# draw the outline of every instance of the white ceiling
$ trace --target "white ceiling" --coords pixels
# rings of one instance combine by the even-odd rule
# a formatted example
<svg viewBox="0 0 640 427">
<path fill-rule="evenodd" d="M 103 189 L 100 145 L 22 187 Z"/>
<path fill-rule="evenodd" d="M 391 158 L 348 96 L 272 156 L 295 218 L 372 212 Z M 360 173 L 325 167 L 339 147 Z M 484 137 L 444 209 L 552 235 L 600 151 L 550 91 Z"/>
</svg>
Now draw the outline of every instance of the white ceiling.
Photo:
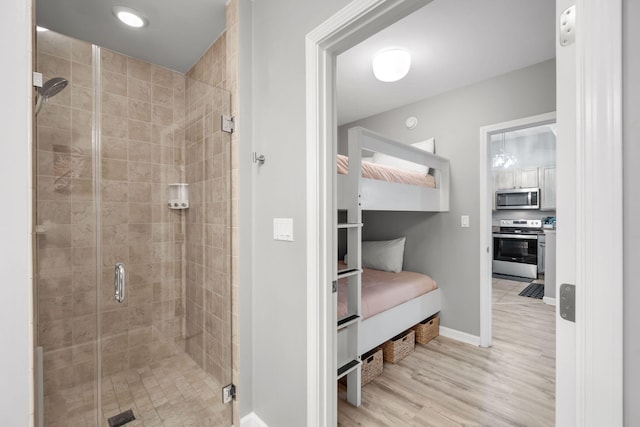
<svg viewBox="0 0 640 427">
<path fill-rule="evenodd" d="M 338 124 L 344 124 L 515 70 L 555 57 L 555 0 L 435 0 L 426 6 L 338 56 L 337 66 Z M 398 82 L 384 83 L 375 79 L 370 65 L 375 52 L 391 46 L 404 47 L 412 53 L 412 64 L 408 75 Z"/>
<path fill-rule="evenodd" d="M 141 59 L 176 71 L 187 72 L 226 28 L 225 17 L 226 0 L 36 0 L 36 23 L 51 30 Z M 120 23 L 112 13 L 113 6 L 125 6 L 141 12 L 149 21 L 149 26 L 138 29 L 128 27 Z"/>
<path fill-rule="evenodd" d="M 337 65 L 338 119 L 341 125 L 539 62 L 555 57 L 554 30 L 555 0 L 436 0 L 339 56 Z M 37 25 L 178 71 L 186 72 L 225 29 L 225 0 L 36 0 Z M 398 82 L 385 83 L 375 80 L 371 67 L 371 59 L 376 52 L 390 46 L 406 47 L 412 54 L 412 65 L 408 76 Z M 130 7 L 143 13 L 150 23 L 147 27 L 140 29 L 127 28 L 113 17 L 112 7 L 117 5 Z"/>
</svg>

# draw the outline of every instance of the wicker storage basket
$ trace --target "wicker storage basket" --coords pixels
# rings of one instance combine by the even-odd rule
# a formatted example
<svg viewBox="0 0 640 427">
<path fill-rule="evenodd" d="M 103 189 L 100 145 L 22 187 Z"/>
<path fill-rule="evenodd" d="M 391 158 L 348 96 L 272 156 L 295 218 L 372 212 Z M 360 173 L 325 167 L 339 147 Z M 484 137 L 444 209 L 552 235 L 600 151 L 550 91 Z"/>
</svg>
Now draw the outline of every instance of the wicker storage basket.
<svg viewBox="0 0 640 427">
<path fill-rule="evenodd" d="M 361 381 L 362 386 L 366 385 L 383 372 L 383 351 L 381 347 L 376 347 L 376 348 L 364 354 L 361 358 L 362 362 Z"/>
<path fill-rule="evenodd" d="M 415 347 L 415 333 L 412 329 L 396 336 L 382 344 L 384 362 L 397 363 L 413 351 Z"/>
<path fill-rule="evenodd" d="M 439 316 L 440 315 L 436 314 L 422 322 L 416 325 L 411 329 L 415 331 L 415 339 L 417 343 L 422 344 L 426 344 L 434 338 L 439 336 Z"/>
</svg>

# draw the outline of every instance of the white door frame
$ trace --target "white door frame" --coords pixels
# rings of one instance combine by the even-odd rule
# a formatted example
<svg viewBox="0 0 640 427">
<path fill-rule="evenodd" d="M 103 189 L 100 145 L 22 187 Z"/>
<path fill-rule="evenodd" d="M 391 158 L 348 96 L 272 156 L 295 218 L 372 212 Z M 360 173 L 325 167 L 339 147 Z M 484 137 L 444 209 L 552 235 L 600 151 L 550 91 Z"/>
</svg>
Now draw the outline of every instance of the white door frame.
<svg viewBox="0 0 640 427">
<path fill-rule="evenodd" d="M 576 90 L 577 94 L 577 208 L 576 229 L 579 237 L 576 255 L 578 295 L 576 303 L 576 425 L 622 425 L 622 172 L 621 111 L 621 0 L 577 0 L 578 21 Z M 335 59 L 336 55 L 430 1 L 426 0 L 355 0 L 306 36 L 307 132 L 307 348 L 307 425 L 312 426 L 331 426 L 336 424 L 336 403 L 335 318 L 330 287 L 336 261 L 333 252 L 335 228 L 335 162 L 337 130 L 335 99 Z M 556 404 L 563 399 L 564 395 L 557 395 Z"/>
<path fill-rule="evenodd" d="M 493 253 L 492 224 L 492 206 L 493 190 L 488 150 L 491 136 L 497 134 L 553 123 L 557 120 L 555 112 L 542 114 L 487 126 L 480 128 L 480 146 L 479 167 L 480 177 L 479 181 L 480 209 L 479 215 L 480 253 L 480 347 L 488 347 L 492 346 L 492 257 Z"/>
<path fill-rule="evenodd" d="M 575 424 L 581 426 L 623 425 L 623 249 L 622 104 L 622 0 L 577 0 L 576 63 L 576 193 L 576 257 L 576 321 L 575 325 L 576 373 Z M 557 302 L 561 304 L 561 295 L 556 294 Z M 563 179 L 561 169 L 557 179 Z M 567 322 L 556 316 L 557 322 Z"/>
<path fill-rule="evenodd" d="M 336 181 L 337 128 L 335 93 L 335 59 L 338 54 L 354 46 L 383 28 L 408 15 L 432 0 L 354 0 L 306 36 L 306 78 L 307 136 L 306 140 L 307 244 L 307 426 L 335 426 L 337 422 L 337 400 L 335 383 L 337 378 L 336 343 L 336 315 L 333 303 L 334 296 L 331 290 L 331 283 L 335 275 L 337 258 L 334 253 L 334 242 L 337 224 Z"/>
</svg>

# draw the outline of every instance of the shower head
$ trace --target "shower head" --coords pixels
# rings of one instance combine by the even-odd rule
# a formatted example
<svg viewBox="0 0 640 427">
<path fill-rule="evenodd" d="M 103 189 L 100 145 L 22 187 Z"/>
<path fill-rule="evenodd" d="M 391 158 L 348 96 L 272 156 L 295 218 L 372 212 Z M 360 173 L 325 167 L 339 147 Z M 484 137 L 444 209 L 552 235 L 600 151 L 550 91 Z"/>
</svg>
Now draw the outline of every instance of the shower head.
<svg viewBox="0 0 640 427">
<path fill-rule="evenodd" d="M 60 77 L 55 77 L 45 82 L 42 87 L 38 89 L 39 95 L 47 99 L 56 95 L 65 88 L 68 84 L 68 80 Z"/>
<path fill-rule="evenodd" d="M 65 88 L 68 84 L 68 80 L 64 78 L 60 77 L 54 77 L 45 82 L 42 87 L 38 88 L 38 93 L 36 107 L 36 114 L 41 110 L 42 104 L 52 97 L 56 95 Z"/>
</svg>

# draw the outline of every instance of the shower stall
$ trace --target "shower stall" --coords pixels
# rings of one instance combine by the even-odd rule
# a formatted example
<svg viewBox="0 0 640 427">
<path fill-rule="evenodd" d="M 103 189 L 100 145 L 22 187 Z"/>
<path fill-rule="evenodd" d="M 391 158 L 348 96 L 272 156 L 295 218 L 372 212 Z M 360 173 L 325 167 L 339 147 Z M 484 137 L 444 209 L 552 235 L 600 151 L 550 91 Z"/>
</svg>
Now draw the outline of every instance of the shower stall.
<svg viewBox="0 0 640 427">
<path fill-rule="evenodd" d="M 232 382 L 230 211 L 231 189 L 230 134 L 221 131 L 221 116 L 230 114 L 230 93 L 223 89 L 224 75 L 191 71 L 185 75 L 50 31 L 37 33 L 35 70 L 43 74 L 44 85 L 37 94 L 35 153 L 35 254 L 34 324 L 36 364 L 36 426 L 99 426 L 122 425 L 135 416 L 135 426 L 231 426 L 232 405 L 222 403 L 222 387 Z M 188 207 L 168 205 L 170 183 L 188 190 Z M 224 49 L 212 49 L 201 59 L 209 65 L 224 62 Z"/>
</svg>

